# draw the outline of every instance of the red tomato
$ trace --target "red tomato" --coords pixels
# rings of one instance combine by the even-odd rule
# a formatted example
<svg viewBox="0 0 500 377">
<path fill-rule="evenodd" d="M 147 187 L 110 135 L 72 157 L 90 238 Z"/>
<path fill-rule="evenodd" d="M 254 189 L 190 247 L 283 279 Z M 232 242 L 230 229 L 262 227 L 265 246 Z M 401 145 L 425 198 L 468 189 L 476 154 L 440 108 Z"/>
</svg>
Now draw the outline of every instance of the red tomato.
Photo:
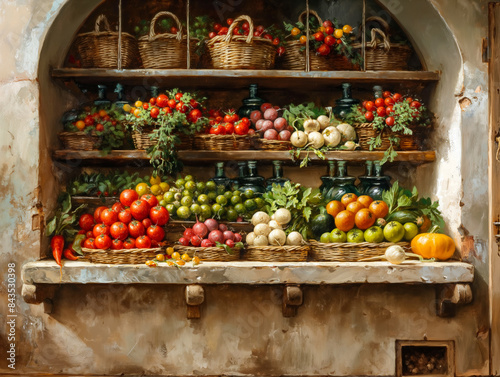
<svg viewBox="0 0 500 377">
<path fill-rule="evenodd" d="M 171 34 L 176 34 L 178 31 L 179 30 L 175 27 L 173 25 L 170 29 Z"/>
<path fill-rule="evenodd" d="M 119 219 L 118 218 L 117 213 L 110 208 L 106 208 L 108 209 L 103 210 L 100 217 L 102 223 L 108 226 L 110 226 L 115 222 Z"/>
<path fill-rule="evenodd" d="M 111 249 L 115 250 L 119 250 L 124 248 L 123 243 L 123 241 L 118 239 L 114 239 L 113 241 L 112 239 Z"/>
<path fill-rule="evenodd" d="M 273 37 L 269 34 L 264 34 L 263 37 L 264 38 L 272 41 Z"/>
<path fill-rule="evenodd" d="M 127 238 L 123 243 L 123 247 L 126 249 L 131 249 L 135 248 L 135 239 L 131 238 Z"/>
<path fill-rule="evenodd" d="M 222 25 L 217 23 L 213 25 L 215 26 L 213 27 L 214 31 L 218 32 L 222 27 Z"/>
<path fill-rule="evenodd" d="M 367 111 L 365 114 L 365 119 L 369 122 L 373 121 L 374 117 L 374 115 L 372 111 Z"/>
<path fill-rule="evenodd" d="M 247 117 L 243 117 L 242 119 L 241 117 L 241 122 L 244 124 L 248 125 L 250 128 L 250 121 Z"/>
<path fill-rule="evenodd" d="M 157 197 L 151 194 L 143 194 L 140 199 L 146 201 L 150 207 L 154 207 L 158 205 L 158 201 Z"/>
<path fill-rule="evenodd" d="M 386 115 L 388 115 L 389 116 L 394 114 L 394 111 L 393 106 L 390 106 L 386 107 Z"/>
<path fill-rule="evenodd" d="M 79 225 L 82 230 L 87 231 L 91 230 L 94 226 L 94 218 L 92 215 L 88 214 L 84 214 L 80 216 L 79 221 Z"/>
<path fill-rule="evenodd" d="M 215 32 L 210 32 L 208 36 L 210 40 L 211 39 L 213 38 L 218 35 L 217 34 L 216 32 Z"/>
<path fill-rule="evenodd" d="M 146 229 L 150 226 L 153 225 L 153 224 L 150 218 L 149 217 L 142 220 L 142 223 L 145 229 Z"/>
<path fill-rule="evenodd" d="M 395 93 L 392 97 L 393 99 L 396 103 L 401 101 L 402 99 L 402 95 L 399 93 Z"/>
<path fill-rule="evenodd" d="M 337 39 L 336 42 L 337 44 L 341 44 L 342 42 L 342 40 L 341 39 Z"/>
<path fill-rule="evenodd" d="M 157 98 L 154 97 L 150 98 L 149 102 L 151 105 L 155 105 L 156 103 L 156 99 Z"/>
<path fill-rule="evenodd" d="M 322 25 L 322 26 L 326 28 L 329 27 L 333 27 L 333 25 L 332 21 L 328 20 L 325 20 Z"/>
<path fill-rule="evenodd" d="M 151 246 L 151 239 L 147 236 L 141 236 L 136 239 L 135 244 L 137 248 L 150 248 Z"/>
<path fill-rule="evenodd" d="M 104 126 L 103 125 L 99 123 L 99 124 L 96 125 L 96 131 L 102 132 L 104 130 Z"/>
<path fill-rule="evenodd" d="M 78 231 L 77 234 L 85 234 L 86 232 L 86 231 L 82 229 Z"/>
<path fill-rule="evenodd" d="M 234 21 L 234 19 L 232 18 L 228 18 L 226 21 L 227 25 L 230 26 Z"/>
<path fill-rule="evenodd" d="M 152 208 L 151 208 L 149 216 L 152 222 L 152 223 L 157 225 L 162 226 L 167 224 L 169 220 L 169 214 L 168 210 L 164 207 L 160 206 L 156 206 Z"/>
<path fill-rule="evenodd" d="M 83 245 L 84 248 L 93 249 L 95 249 L 95 239 L 93 238 L 88 238 L 84 240 Z"/>
<path fill-rule="evenodd" d="M 368 111 L 373 111 L 377 108 L 376 107 L 373 101 L 367 101 L 365 105 L 365 109 Z"/>
<path fill-rule="evenodd" d="M 249 30 L 250 26 L 248 22 L 245 21 L 241 26 L 242 29 L 246 31 Z"/>
<path fill-rule="evenodd" d="M 365 108 L 366 110 L 366 105 L 368 101 L 367 102 L 366 100 L 362 102 L 362 108 Z"/>
<path fill-rule="evenodd" d="M 389 98 L 385 98 L 385 105 L 388 106 L 393 106 L 395 102 L 394 101 L 391 97 L 387 97 Z"/>
<path fill-rule="evenodd" d="M 317 50 L 317 51 L 320 55 L 325 56 L 329 54 L 331 50 L 329 46 L 325 44 L 322 44 Z"/>
<path fill-rule="evenodd" d="M 390 127 L 392 127 L 394 125 L 395 121 L 394 117 L 390 116 L 385 119 L 385 123 Z"/>
<path fill-rule="evenodd" d="M 192 119 L 193 123 L 197 123 L 195 122 L 202 117 L 202 112 L 198 109 L 194 109 L 189 112 L 189 117 Z"/>
<path fill-rule="evenodd" d="M 228 27 L 223 27 L 218 31 L 218 35 L 226 35 L 228 32 Z"/>
<path fill-rule="evenodd" d="M 109 227 L 104 224 L 98 224 L 94 226 L 93 231 L 94 238 L 102 234 L 109 234 Z"/>
<path fill-rule="evenodd" d="M 148 110 L 149 106 L 149 103 L 143 103 L 142 107 L 143 107 L 144 110 Z"/>
<path fill-rule="evenodd" d="M 224 123 L 223 126 L 225 130 L 225 134 L 230 134 L 234 133 L 234 124 L 232 123 Z"/>
<path fill-rule="evenodd" d="M 246 123 L 241 122 L 236 125 L 234 130 L 237 135 L 244 135 L 248 134 L 249 129 L 249 125 Z"/>
<path fill-rule="evenodd" d="M 199 103 L 193 98 L 191 99 L 190 100 L 190 106 L 195 109 L 199 107 Z"/>
<path fill-rule="evenodd" d="M 421 107 L 421 103 L 418 101 L 413 101 L 410 103 L 410 107 L 415 108 L 417 109 Z"/>
<path fill-rule="evenodd" d="M 324 43 L 328 46 L 332 46 L 336 44 L 336 38 L 331 35 L 327 35 L 324 40 Z"/>
<path fill-rule="evenodd" d="M 93 125 L 95 121 L 93 117 L 89 115 L 88 115 L 84 118 L 84 122 L 86 126 L 91 126 Z"/>
<path fill-rule="evenodd" d="M 183 93 L 181 92 L 175 94 L 175 99 L 179 101 L 180 101 L 183 95 Z"/>
<path fill-rule="evenodd" d="M 96 209 L 94 212 L 94 220 L 96 223 L 100 223 L 101 222 L 100 217 L 102 211 L 108 208 L 104 206 L 101 206 L 97 208 Z"/>
<path fill-rule="evenodd" d="M 389 91 L 384 91 L 383 93 L 383 97 L 386 98 L 392 97 L 391 96 L 391 92 Z"/>
<path fill-rule="evenodd" d="M 155 119 L 159 116 L 159 108 L 155 107 L 151 108 L 150 112 L 150 116 Z"/>
<path fill-rule="evenodd" d="M 376 107 L 379 108 L 377 107 L 385 106 L 385 102 L 383 98 L 377 98 L 374 102 Z"/>
<path fill-rule="evenodd" d="M 325 38 L 323 33 L 321 32 L 317 32 L 313 34 L 314 39 L 319 42 L 322 42 L 324 39 Z"/>
<path fill-rule="evenodd" d="M 379 108 L 378 106 L 376 111 L 378 116 L 383 117 L 386 115 L 386 108 L 384 106 L 380 106 Z"/>
<path fill-rule="evenodd" d="M 409 97 L 408 97 L 404 100 L 407 100 L 405 101 L 409 103 L 413 102 L 413 98 Z"/>
<path fill-rule="evenodd" d="M 170 109 L 174 109 L 176 107 L 177 103 L 175 99 L 172 99 L 168 100 L 168 106 Z"/>
<path fill-rule="evenodd" d="M 87 239 L 88 238 L 94 238 L 93 232 L 94 231 L 90 230 L 85 233 Z"/>
<path fill-rule="evenodd" d="M 124 240 L 128 237 L 128 233 L 129 233 L 127 225 L 121 222 L 116 222 L 111 225 L 110 230 L 110 235 L 115 239 Z"/>
<path fill-rule="evenodd" d="M 167 114 L 172 114 L 172 109 L 169 107 L 165 107 L 163 110 L 164 113 Z"/>
<path fill-rule="evenodd" d="M 135 219 L 140 221 L 144 219 L 148 216 L 150 208 L 148 202 L 140 199 L 135 201 L 130 205 L 130 210 L 132 215 Z"/>
<path fill-rule="evenodd" d="M 167 106 L 169 101 L 168 97 L 164 94 L 160 94 L 156 99 L 156 105 L 161 108 L 163 108 Z"/>
<path fill-rule="evenodd" d="M 190 241 L 191 245 L 197 247 L 201 245 L 201 241 L 202 241 L 200 237 L 195 235 L 190 238 Z"/>
<path fill-rule="evenodd" d="M 215 126 L 210 128 L 210 134 L 219 135 L 225 135 L 225 129 L 223 125 L 221 124 L 219 124 Z"/>
<path fill-rule="evenodd" d="M 117 213 L 118 214 L 125 208 L 121 202 L 117 202 L 115 203 L 114 203 L 112 207 L 111 207 L 113 211 Z"/>
<path fill-rule="evenodd" d="M 118 215 L 119 222 L 120 221 L 124 223 L 127 224 L 132 220 L 132 216 L 129 208 L 124 208 Z"/>
<path fill-rule="evenodd" d="M 138 199 L 138 194 L 135 190 L 129 189 L 125 189 L 127 190 L 122 191 L 120 195 L 120 201 L 125 207 L 129 207 L 134 201 Z"/>
<path fill-rule="evenodd" d="M 328 35 L 332 35 L 334 32 L 334 28 L 331 26 L 326 26 L 325 29 L 325 33 Z M 326 42 L 326 38 L 325 36 L 325 40 Z"/>
<path fill-rule="evenodd" d="M 272 45 L 278 46 L 280 43 L 280 39 L 276 37 L 277 38 L 274 38 L 272 43 L 274 44 Z"/>
<path fill-rule="evenodd" d="M 165 233 L 164 229 L 160 226 L 156 225 L 153 225 L 147 228 L 147 236 L 152 240 L 159 242 L 163 241 L 164 237 L 165 237 Z"/>
<path fill-rule="evenodd" d="M 136 238 L 145 234 L 145 228 L 141 221 L 134 220 L 128 224 L 129 235 Z"/>
<path fill-rule="evenodd" d="M 94 242 L 96 250 L 97 249 L 101 249 L 105 250 L 110 248 L 112 244 L 112 240 L 111 239 L 108 235 L 102 234 L 97 237 L 96 237 Z"/>
<path fill-rule="evenodd" d="M 186 113 L 189 109 L 188 106 L 181 101 L 178 103 L 177 103 L 175 108 L 178 112 L 182 113 Z"/>
</svg>

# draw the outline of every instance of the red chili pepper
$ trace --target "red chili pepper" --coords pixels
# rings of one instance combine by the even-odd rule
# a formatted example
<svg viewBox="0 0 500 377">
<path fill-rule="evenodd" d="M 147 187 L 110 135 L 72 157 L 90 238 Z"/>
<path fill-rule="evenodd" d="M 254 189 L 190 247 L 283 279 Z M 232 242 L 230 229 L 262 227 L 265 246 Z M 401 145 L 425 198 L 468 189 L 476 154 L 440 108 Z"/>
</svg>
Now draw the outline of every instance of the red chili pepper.
<svg viewBox="0 0 500 377">
<path fill-rule="evenodd" d="M 61 260 L 62 258 L 64 246 L 64 240 L 63 236 L 59 235 L 57 235 L 52 237 L 51 242 L 51 247 L 53 254 L 53 256 L 56 262 L 59 266 L 62 266 Z"/>
<path fill-rule="evenodd" d="M 64 257 L 69 260 L 73 260 L 74 261 L 80 259 L 75 255 L 73 254 L 72 250 L 68 249 L 65 249 L 63 253 Z"/>
</svg>

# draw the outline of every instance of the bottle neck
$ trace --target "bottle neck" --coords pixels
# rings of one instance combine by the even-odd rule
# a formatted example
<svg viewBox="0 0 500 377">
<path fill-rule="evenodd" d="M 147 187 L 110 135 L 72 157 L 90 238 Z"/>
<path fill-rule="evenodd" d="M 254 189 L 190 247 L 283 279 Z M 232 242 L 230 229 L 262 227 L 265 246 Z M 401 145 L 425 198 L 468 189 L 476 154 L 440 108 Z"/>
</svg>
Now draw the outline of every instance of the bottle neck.
<svg viewBox="0 0 500 377">
<path fill-rule="evenodd" d="M 328 176 L 333 177 L 335 176 L 335 161 L 329 161 L 328 164 Z"/>
<path fill-rule="evenodd" d="M 106 86 L 102 85 L 98 85 L 98 96 L 100 100 L 105 99 L 106 91 Z"/>
<path fill-rule="evenodd" d="M 346 167 L 345 162 L 341 161 L 342 162 L 338 162 L 338 177 L 345 177 L 346 175 Z"/>
<path fill-rule="evenodd" d="M 274 161 L 273 164 L 274 165 L 273 178 L 282 178 L 283 176 L 283 172 L 282 168 L 281 163 L 280 161 Z"/>
<path fill-rule="evenodd" d="M 345 83 L 343 84 L 342 85 L 343 99 L 348 99 L 352 98 L 351 85 L 352 84 Z"/>
<path fill-rule="evenodd" d="M 256 99 L 257 95 L 258 86 L 254 84 L 251 84 L 249 88 L 249 92 L 250 98 L 254 99 L 255 97 Z"/>
<path fill-rule="evenodd" d="M 377 177 L 381 177 L 382 175 L 382 168 L 379 162 L 375 162 L 375 176 Z"/>
<path fill-rule="evenodd" d="M 216 167 L 215 176 L 217 178 L 225 178 L 224 165 L 223 163 L 216 163 Z"/>
<path fill-rule="evenodd" d="M 248 169 L 246 163 L 239 163 L 239 169 L 238 167 L 239 173 L 239 177 L 242 178 L 247 176 Z"/>
<path fill-rule="evenodd" d="M 366 164 L 366 175 L 368 176 L 372 176 L 373 174 L 373 162 L 371 161 L 367 161 Z"/>
</svg>

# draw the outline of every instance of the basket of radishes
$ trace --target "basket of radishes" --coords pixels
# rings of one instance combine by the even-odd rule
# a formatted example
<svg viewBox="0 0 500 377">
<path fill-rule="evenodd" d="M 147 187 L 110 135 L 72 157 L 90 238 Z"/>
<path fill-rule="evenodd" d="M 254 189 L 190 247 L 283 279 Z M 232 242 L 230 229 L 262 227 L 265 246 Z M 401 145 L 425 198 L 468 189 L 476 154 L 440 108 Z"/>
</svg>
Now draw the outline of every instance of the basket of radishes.
<svg viewBox="0 0 500 377">
<path fill-rule="evenodd" d="M 227 225 L 218 223 L 215 219 L 208 219 L 203 222 L 197 221 L 192 228 L 186 228 L 183 233 L 183 236 L 179 238 L 178 245 L 174 245 L 174 250 L 182 254 L 186 253 L 192 257 L 195 255 L 202 261 L 234 261 L 240 259 L 240 251 L 243 246 L 241 234 L 232 231 L 228 229 Z"/>
<path fill-rule="evenodd" d="M 279 115 L 279 107 L 268 103 L 261 104 L 261 109 L 253 111 L 250 116 L 252 122 L 255 126 L 256 130 L 261 136 L 256 144 L 256 149 L 269 150 L 288 150 L 292 147 L 290 140 L 291 135 L 294 130 L 287 122 L 287 120 Z"/>
</svg>

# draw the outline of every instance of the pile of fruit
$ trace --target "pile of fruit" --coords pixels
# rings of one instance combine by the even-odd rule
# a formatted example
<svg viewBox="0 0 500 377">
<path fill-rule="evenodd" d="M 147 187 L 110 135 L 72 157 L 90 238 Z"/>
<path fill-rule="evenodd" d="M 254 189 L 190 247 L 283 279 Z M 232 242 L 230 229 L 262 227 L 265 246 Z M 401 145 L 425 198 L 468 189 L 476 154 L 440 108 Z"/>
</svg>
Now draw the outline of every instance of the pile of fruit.
<svg viewBox="0 0 500 377">
<path fill-rule="evenodd" d="M 233 134 L 240 135 L 251 135 L 255 133 L 254 129 L 250 128 L 250 120 L 246 117 L 240 118 L 233 109 L 228 110 L 224 113 L 219 110 L 211 109 L 209 112 L 209 127 L 205 128 L 205 133 L 216 135 L 229 135 Z"/>
<path fill-rule="evenodd" d="M 253 231 L 247 234 L 246 239 L 246 243 L 250 246 L 298 246 L 303 244 L 304 240 L 301 234 L 294 230 L 287 235 L 284 229 L 292 220 L 290 211 L 284 208 L 280 208 L 270 217 L 266 212 L 260 211 L 255 213 L 252 217 L 251 222 L 254 227 Z"/>
<path fill-rule="evenodd" d="M 279 106 L 274 106 L 270 103 L 263 103 L 260 108 L 260 110 L 255 110 L 251 112 L 250 119 L 256 130 L 264 139 L 269 140 L 290 141 L 291 133 L 295 130 L 290 126 L 285 118 L 279 115 L 280 110 Z"/>
<path fill-rule="evenodd" d="M 217 220 L 211 218 L 202 222 L 198 221 L 190 228 L 186 228 L 183 233 L 182 237 L 179 238 L 178 243 L 182 246 L 205 247 L 213 247 L 225 245 L 231 249 L 237 246 L 242 246 L 241 242 L 243 238 L 241 234 L 236 232 L 229 230 L 226 224 L 218 223 Z"/>
<path fill-rule="evenodd" d="M 149 260 L 144 263 L 150 267 L 157 267 L 159 263 L 165 263 L 169 266 L 174 266 L 178 267 L 183 266 L 187 263 L 191 262 L 193 266 L 200 264 L 200 258 L 194 254 L 193 258 L 186 253 L 183 253 L 182 255 L 171 247 L 166 247 L 166 253 L 160 253 L 156 255 L 154 260 Z"/>
</svg>

